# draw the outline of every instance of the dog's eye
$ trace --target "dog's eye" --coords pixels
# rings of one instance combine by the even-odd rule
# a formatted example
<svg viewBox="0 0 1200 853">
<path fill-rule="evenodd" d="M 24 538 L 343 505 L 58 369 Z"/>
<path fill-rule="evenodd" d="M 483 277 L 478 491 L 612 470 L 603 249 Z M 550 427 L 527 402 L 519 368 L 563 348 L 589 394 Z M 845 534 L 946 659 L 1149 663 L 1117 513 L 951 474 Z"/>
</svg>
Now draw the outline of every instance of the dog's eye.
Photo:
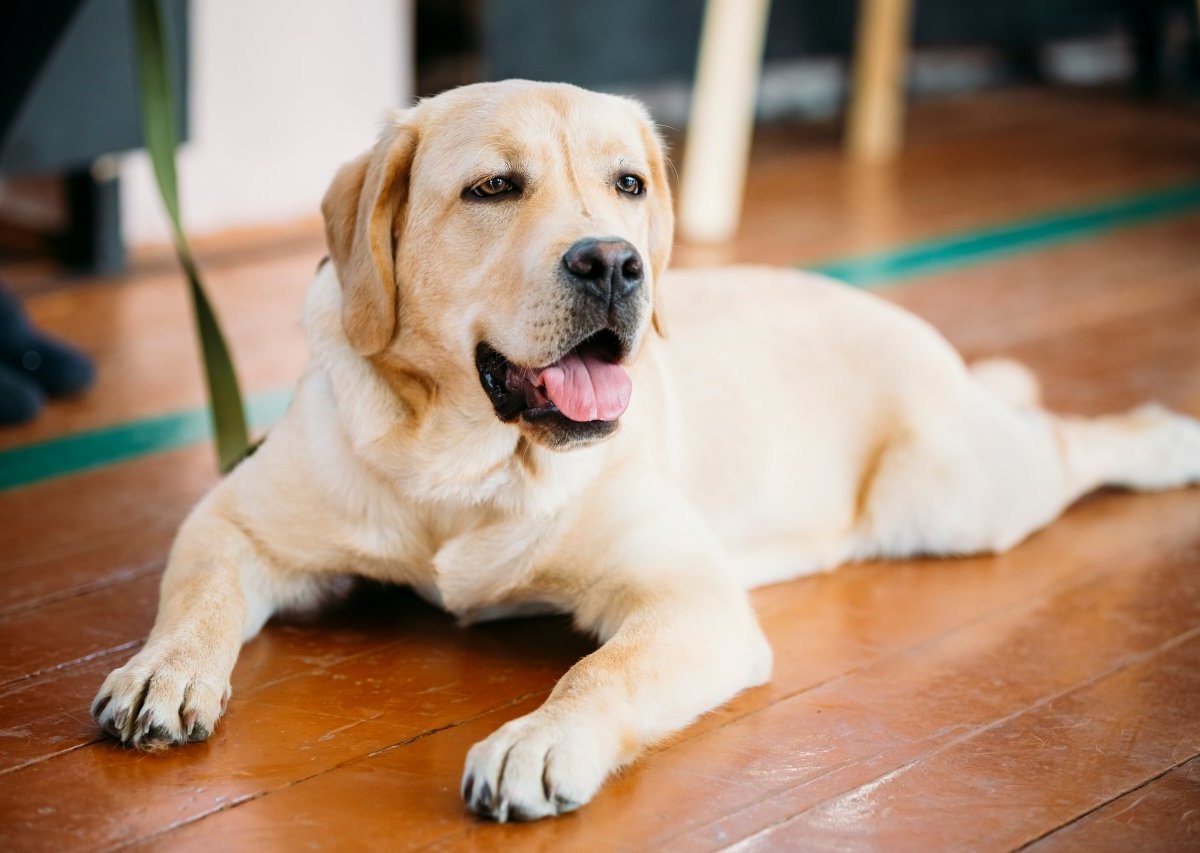
<svg viewBox="0 0 1200 853">
<path fill-rule="evenodd" d="M 516 185 L 510 180 L 504 177 L 494 176 L 479 182 L 468 190 L 471 195 L 478 198 L 493 198 L 517 191 Z"/>
<path fill-rule="evenodd" d="M 622 176 L 617 180 L 616 185 L 617 189 L 624 193 L 631 195 L 640 195 L 644 190 L 644 183 L 642 179 L 634 175 L 627 174 Z"/>
</svg>

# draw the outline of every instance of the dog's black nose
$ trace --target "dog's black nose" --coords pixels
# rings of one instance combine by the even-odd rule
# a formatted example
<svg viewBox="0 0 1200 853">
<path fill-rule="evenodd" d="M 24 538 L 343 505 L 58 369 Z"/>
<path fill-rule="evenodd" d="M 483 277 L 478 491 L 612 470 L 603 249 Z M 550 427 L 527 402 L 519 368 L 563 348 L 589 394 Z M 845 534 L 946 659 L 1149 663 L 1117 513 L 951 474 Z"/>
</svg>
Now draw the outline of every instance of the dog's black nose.
<svg viewBox="0 0 1200 853">
<path fill-rule="evenodd" d="M 640 255 L 634 246 L 627 241 L 617 238 L 584 238 L 572 245 L 563 256 L 563 265 L 567 272 L 569 281 L 575 286 L 610 304 L 622 300 L 639 287 L 643 280 L 643 264 Z"/>
</svg>

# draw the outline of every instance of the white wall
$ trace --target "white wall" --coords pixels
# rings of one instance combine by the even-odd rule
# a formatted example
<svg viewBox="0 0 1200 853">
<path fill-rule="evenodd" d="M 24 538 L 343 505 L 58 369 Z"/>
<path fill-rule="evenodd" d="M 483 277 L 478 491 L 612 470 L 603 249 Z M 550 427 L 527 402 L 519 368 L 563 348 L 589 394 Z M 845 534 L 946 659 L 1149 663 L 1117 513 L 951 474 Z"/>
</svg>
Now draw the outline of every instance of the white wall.
<svg viewBox="0 0 1200 853">
<path fill-rule="evenodd" d="M 190 138 L 179 153 L 180 189 L 185 228 L 194 235 L 244 226 L 289 222 L 317 215 L 319 201 L 337 167 L 371 145 L 387 109 L 408 103 L 412 92 L 412 0 L 191 0 Z M 121 159 L 122 233 L 128 245 L 169 241 L 169 232 L 147 157 L 141 151 Z"/>
</svg>

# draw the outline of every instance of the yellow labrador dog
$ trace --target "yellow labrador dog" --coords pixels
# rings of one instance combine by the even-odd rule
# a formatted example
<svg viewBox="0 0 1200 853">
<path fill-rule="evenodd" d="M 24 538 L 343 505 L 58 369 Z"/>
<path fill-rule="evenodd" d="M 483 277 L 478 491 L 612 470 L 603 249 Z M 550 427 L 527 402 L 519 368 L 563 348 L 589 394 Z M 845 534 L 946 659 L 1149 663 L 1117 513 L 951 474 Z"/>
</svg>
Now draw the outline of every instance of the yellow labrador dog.
<svg viewBox="0 0 1200 853">
<path fill-rule="evenodd" d="M 102 728 L 123 742 L 146 748 L 205 739 L 223 712 L 239 647 L 279 610 L 313 602 L 336 576 L 348 573 L 405 584 L 467 622 L 545 609 L 568 612 L 603 645 L 568 671 L 541 708 L 500 728 L 468 753 L 461 791 L 471 810 L 498 820 L 537 818 L 569 811 L 591 799 L 609 774 L 651 744 L 771 674 L 771 653 L 748 602 L 746 588 L 869 557 L 1003 551 L 1055 518 L 1073 499 L 1103 484 L 1157 490 L 1200 480 L 1200 424 L 1156 407 L 1089 421 L 1056 416 L 1039 409 L 1035 379 L 1016 364 L 993 362 L 971 371 L 932 327 L 880 300 L 808 273 L 752 267 L 668 274 L 673 210 L 661 145 L 644 109 L 632 101 L 566 86 L 513 81 L 460 88 L 393 115 L 374 148 L 341 169 L 322 203 L 331 255 L 311 286 L 303 318 L 313 354 L 289 412 L 260 448 L 198 504 L 179 533 L 163 580 L 158 620 L 143 650 L 105 680 L 92 709 Z"/>
</svg>

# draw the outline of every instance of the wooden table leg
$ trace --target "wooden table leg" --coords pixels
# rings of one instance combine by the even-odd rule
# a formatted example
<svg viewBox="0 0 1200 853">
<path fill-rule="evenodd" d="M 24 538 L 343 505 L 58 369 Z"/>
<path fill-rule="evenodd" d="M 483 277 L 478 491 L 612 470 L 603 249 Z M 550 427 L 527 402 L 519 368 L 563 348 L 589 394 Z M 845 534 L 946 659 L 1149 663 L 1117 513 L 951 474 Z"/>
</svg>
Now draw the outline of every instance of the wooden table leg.
<svg viewBox="0 0 1200 853">
<path fill-rule="evenodd" d="M 904 85 L 912 11 L 912 0 L 861 0 L 855 48 L 852 97 L 848 119 L 847 149 L 852 158 L 862 161 L 880 161 L 890 159 L 901 149 L 903 131 Z"/>
<path fill-rule="evenodd" d="M 680 188 L 679 231 L 688 242 L 718 242 L 733 238 L 738 225 L 754 119 L 755 104 L 769 0 L 708 0 L 694 85 Z"/>
</svg>

